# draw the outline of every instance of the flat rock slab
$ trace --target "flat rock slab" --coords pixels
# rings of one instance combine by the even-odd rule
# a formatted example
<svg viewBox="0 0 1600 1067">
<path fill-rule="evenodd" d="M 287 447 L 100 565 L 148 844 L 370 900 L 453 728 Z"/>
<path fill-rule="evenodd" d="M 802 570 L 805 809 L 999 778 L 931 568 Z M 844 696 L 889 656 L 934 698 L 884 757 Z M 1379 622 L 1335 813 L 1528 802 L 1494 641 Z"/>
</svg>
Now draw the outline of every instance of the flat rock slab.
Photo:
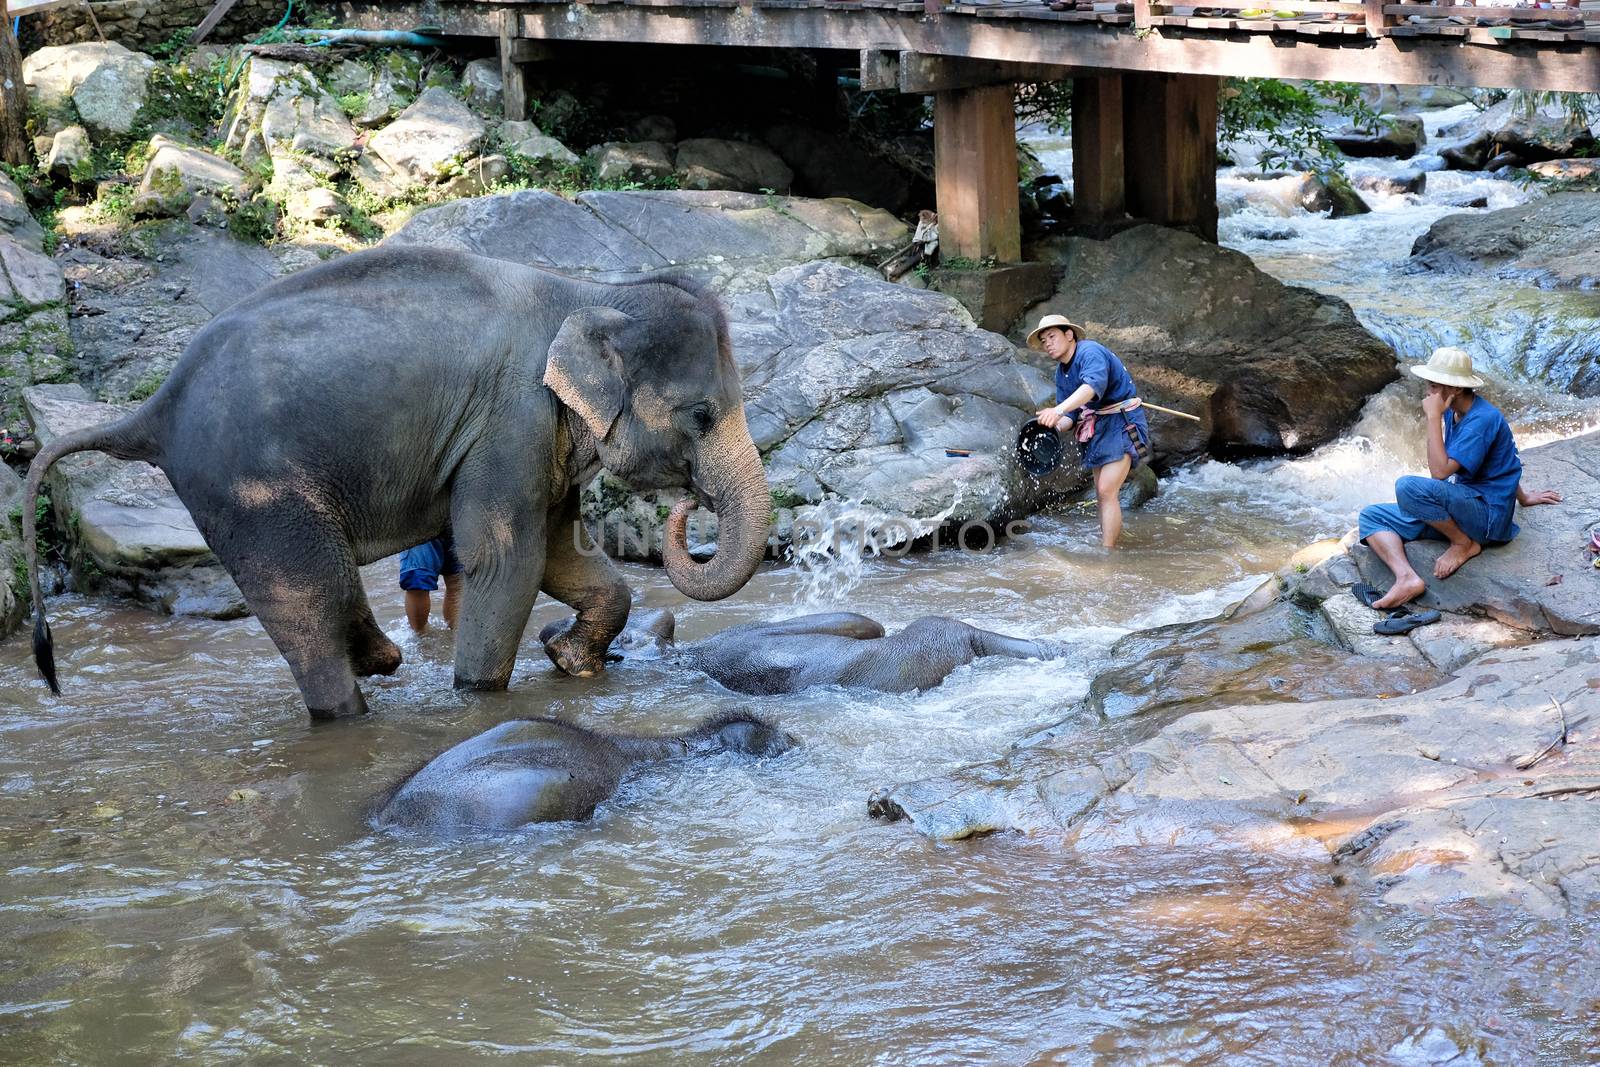
<svg viewBox="0 0 1600 1067">
<path fill-rule="evenodd" d="M 91 591 L 114 592 L 173 613 L 233 619 L 246 613 L 241 595 L 212 553 L 164 474 L 150 463 L 118 461 L 97 451 L 71 455 L 53 465 L 45 480 L 58 516 L 76 516 L 66 530 L 80 583 Z M 45 385 L 25 389 L 22 397 L 40 443 L 47 444 L 62 434 L 121 418 L 130 408 L 97 402 L 79 385 Z"/>
<path fill-rule="evenodd" d="M 1415 269 L 1449 273 L 1465 273 L 1489 269 L 1502 277 L 1530 281 L 1547 288 L 1600 289 L 1600 245 L 1593 236 L 1600 228 L 1600 193 L 1564 192 L 1492 212 L 1451 215 L 1439 219 L 1413 243 L 1411 263 Z"/>
<path fill-rule="evenodd" d="M 1064 833 L 1076 849 L 1268 849 L 1322 861 L 1333 856 L 1376 880 L 1377 887 L 1398 902 L 1446 899 L 1509 901 L 1541 911 L 1579 906 L 1600 896 L 1600 847 L 1593 832 L 1600 794 L 1600 637 L 1549 641 L 1484 656 L 1440 687 L 1383 701 L 1365 699 L 1226 707 L 1185 716 L 1124 753 L 1098 758 L 1083 754 L 1081 742 L 1068 738 L 1021 750 L 1003 761 L 879 792 L 868 807 L 881 817 L 909 817 L 919 830 L 944 838 L 1000 829 Z M 1405 842 L 1454 835 L 1473 825 L 1459 808 L 1487 798 L 1548 806 L 1482 813 L 1503 820 L 1495 830 L 1508 844 L 1500 848 L 1413 848 Z M 1513 841 L 1524 819 L 1538 822 L 1539 835 Z"/>
<path fill-rule="evenodd" d="M 1518 536 L 1508 545 L 1488 548 L 1445 581 L 1432 577 L 1433 563 L 1447 546 L 1442 542 L 1415 542 L 1406 546 L 1409 560 L 1428 588 L 1416 604 L 1456 614 L 1486 616 L 1514 628 L 1534 634 L 1584 635 L 1600 633 L 1600 572 L 1588 565 L 1592 557 L 1583 551 L 1588 527 L 1600 520 L 1600 435 L 1600 431 L 1524 451 L 1524 486 L 1557 489 L 1565 497 L 1562 504 L 1517 509 Z M 1367 583 L 1384 590 L 1394 581 L 1388 569 L 1366 546 L 1354 545 L 1349 552 Z"/>
</svg>

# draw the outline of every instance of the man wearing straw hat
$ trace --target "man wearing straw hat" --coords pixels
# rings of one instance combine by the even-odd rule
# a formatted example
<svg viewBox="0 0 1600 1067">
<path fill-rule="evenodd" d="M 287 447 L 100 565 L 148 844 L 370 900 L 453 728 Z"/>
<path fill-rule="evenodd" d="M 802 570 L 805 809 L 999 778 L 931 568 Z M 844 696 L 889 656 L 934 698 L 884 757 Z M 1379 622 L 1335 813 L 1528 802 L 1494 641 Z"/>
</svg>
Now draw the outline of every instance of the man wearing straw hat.
<svg viewBox="0 0 1600 1067">
<path fill-rule="evenodd" d="M 1056 406 L 1037 411 L 1037 420 L 1052 429 L 1076 427 L 1083 468 L 1093 470 L 1103 545 L 1114 549 L 1122 528 L 1119 491 L 1134 465 L 1147 459 L 1150 453 L 1150 433 L 1133 381 L 1120 359 L 1102 344 L 1083 338 L 1083 328 L 1060 315 L 1045 315 L 1027 337 L 1028 347 L 1045 353 L 1056 362 Z"/>
<path fill-rule="evenodd" d="M 1421 539 L 1448 540 L 1449 548 L 1435 561 L 1433 576 L 1446 579 L 1486 546 L 1508 543 L 1519 530 L 1513 521 L 1514 507 L 1559 503 L 1562 497 L 1554 490 L 1524 490 L 1520 483 L 1522 467 L 1509 425 L 1500 410 L 1474 392 L 1485 381 L 1474 373 L 1470 355 L 1457 347 L 1437 348 L 1426 365 L 1411 365 L 1410 371 L 1429 383 L 1423 402 L 1426 424 L 1429 477 L 1405 476 L 1396 481 L 1396 503 L 1371 505 L 1359 513 L 1359 536 L 1394 573 L 1395 581 L 1386 593 L 1369 604 L 1376 609 L 1397 608 L 1425 592 L 1426 584 L 1410 565 L 1403 543 Z"/>
</svg>

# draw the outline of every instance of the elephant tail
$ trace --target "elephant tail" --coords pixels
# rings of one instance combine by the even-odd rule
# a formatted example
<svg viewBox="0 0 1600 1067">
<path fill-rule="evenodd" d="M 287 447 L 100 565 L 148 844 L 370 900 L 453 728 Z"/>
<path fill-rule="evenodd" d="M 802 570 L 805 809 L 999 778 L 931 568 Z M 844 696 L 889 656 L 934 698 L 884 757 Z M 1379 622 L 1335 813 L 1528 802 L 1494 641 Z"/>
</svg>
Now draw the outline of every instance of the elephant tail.
<svg viewBox="0 0 1600 1067">
<path fill-rule="evenodd" d="M 57 460 L 77 452 L 95 450 L 126 460 L 152 460 L 158 453 L 142 409 L 127 418 L 115 422 L 83 429 L 57 437 L 39 451 L 29 468 L 22 508 L 22 533 L 34 622 L 32 640 L 36 666 L 53 693 L 59 695 L 52 634 L 46 618 L 38 571 L 37 530 L 37 498 L 46 473 Z"/>
</svg>

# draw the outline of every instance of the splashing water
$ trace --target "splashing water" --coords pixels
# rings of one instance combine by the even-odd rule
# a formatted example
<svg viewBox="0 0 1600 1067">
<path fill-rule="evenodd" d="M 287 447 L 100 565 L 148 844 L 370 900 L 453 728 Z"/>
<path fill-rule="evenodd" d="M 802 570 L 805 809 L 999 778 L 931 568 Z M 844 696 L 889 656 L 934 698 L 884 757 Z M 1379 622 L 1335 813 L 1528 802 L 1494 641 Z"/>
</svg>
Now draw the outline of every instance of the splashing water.
<svg viewBox="0 0 1600 1067">
<path fill-rule="evenodd" d="M 871 558 L 904 556 L 917 540 L 935 534 L 954 514 L 960 502 L 960 487 L 946 509 L 924 519 L 889 513 L 859 501 L 842 501 L 834 497 L 796 510 L 793 536 L 785 554 L 797 577 L 793 603 L 798 606 L 817 607 L 841 604 L 862 581 Z"/>
</svg>

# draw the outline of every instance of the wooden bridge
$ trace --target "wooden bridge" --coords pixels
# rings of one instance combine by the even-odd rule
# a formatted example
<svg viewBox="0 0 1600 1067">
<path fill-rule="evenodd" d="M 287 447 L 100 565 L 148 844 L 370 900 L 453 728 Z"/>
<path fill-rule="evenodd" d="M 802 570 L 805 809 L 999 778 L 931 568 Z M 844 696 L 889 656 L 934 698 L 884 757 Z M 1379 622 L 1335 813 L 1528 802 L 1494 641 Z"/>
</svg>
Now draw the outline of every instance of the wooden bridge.
<svg viewBox="0 0 1600 1067">
<path fill-rule="evenodd" d="M 1600 92 L 1600 2 L 1550 9 L 1314 0 L 1267 12 L 1250 0 L 1220 0 L 1200 9 L 1145 0 L 1081 5 L 1008 0 L 953 3 L 935 0 L 529 0 L 512 4 L 479 0 L 343 0 L 337 6 L 347 25 L 378 29 L 435 28 L 445 34 L 494 38 L 499 44 L 508 118 L 527 118 L 526 66 L 550 57 L 560 42 L 811 49 L 859 56 L 863 87 L 935 96 L 935 178 L 942 250 L 947 254 L 1012 263 L 1020 258 L 1013 84 L 1072 78 L 1075 211 L 1083 223 L 1132 217 L 1192 228 L 1215 239 L 1216 107 L 1221 77 L 1271 77 L 1413 85 L 1472 86 Z"/>
</svg>

